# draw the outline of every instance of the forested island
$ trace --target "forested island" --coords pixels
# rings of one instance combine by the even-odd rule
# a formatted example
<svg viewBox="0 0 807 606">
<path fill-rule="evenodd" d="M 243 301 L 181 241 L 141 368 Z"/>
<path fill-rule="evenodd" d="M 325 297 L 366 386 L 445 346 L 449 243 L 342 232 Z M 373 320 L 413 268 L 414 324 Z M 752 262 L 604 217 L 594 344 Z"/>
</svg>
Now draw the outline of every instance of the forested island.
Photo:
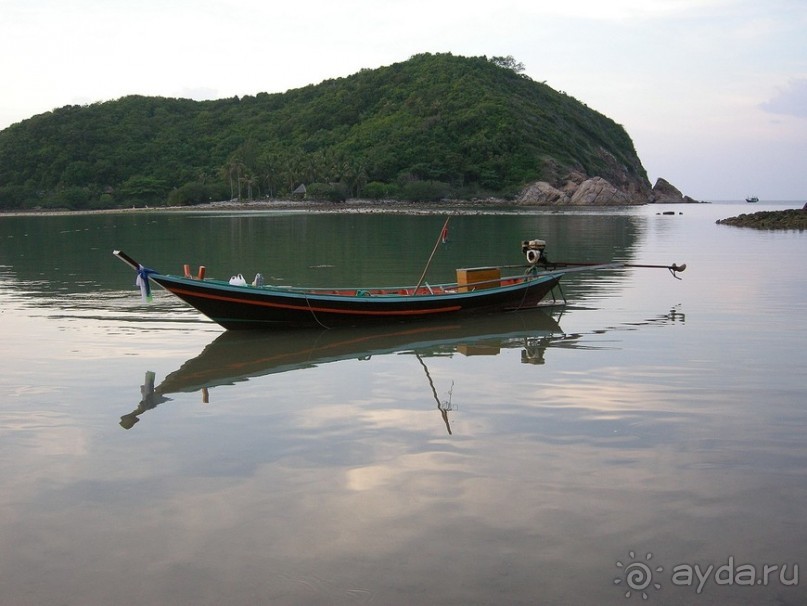
<svg viewBox="0 0 807 606">
<path fill-rule="evenodd" d="M 624 127 L 568 95 L 524 75 L 523 66 L 511 57 L 461 57 L 448 54 L 419 54 L 406 61 L 281 93 L 209 101 L 137 96 L 85 105 L 68 106 L 35 116 L 0 131 L 0 210 L 121 208 L 135 206 L 182 206 L 221 200 L 287 199 L 296 196 L 338 202 L 351 198 L 428 201 L 493 197 L 515 202 L 593 204 L 653 202 L 655 193 Z"/>
</svg>

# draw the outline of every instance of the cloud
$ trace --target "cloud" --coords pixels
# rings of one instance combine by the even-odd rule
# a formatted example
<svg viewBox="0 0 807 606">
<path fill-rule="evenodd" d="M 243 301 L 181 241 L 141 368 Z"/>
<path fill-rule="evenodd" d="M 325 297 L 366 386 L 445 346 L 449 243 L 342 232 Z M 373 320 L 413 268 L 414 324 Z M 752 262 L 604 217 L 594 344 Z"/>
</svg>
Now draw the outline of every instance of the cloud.
<svg viewBox="0 0 807 606">
<path fill-rule="evenodd" d="M 761 109 L 770 113 L 786 115 L 807 118 L 807 78 L 796 79 L 791 80 L 786 87 L 780 89 L 778 94 L 770 100 L 760 104 Z"/>
<path fill-rule="evenodd" d="M 731 0 L 613 0 L 606 2 L 599 0 L 567 0 L 561 3 L 542 1 L 528 3 L 514 2 L 522 10 L 532 10 L 537 13 L 554 14 L 571 18 L 580 18 L 599 21 L 629 21 L 645 22 L 700 14 L 717 9 L 724 9 L 732 4 Z"/>
</svg>

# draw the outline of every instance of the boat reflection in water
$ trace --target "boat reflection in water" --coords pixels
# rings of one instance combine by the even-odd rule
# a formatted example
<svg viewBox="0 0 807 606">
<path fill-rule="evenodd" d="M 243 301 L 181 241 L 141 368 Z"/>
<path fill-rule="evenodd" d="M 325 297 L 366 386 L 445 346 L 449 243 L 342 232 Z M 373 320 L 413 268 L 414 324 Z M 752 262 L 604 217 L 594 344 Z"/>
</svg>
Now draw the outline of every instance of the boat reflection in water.
<svg viewBox="0 0 807 606">
<path fill-rule="evenodd" d="M 169 400 L 167 394 L 201 392 L 203 402 L 209 402 L 209 388 L 231 385 L 257 377 L 312 367 L 331 362 L 352 359 L 365 359 L 375 355 L 410 353 L 416 356 L 425 371 L 427 382 L 449 433 L 451 432 L 447 414 L 451 408 L 450 391 L 448 399 L 441 402 L 430 376 L 425 359 L 457 353 L 464 355 L 498 355 L 502 349 L 522 348 L 521 363 L 542 364 L 545 350 L 551 342 L 570 338 L 562 332 L 557 320 L 540 309 L 499 315 L 436 322 L 426 322 L 367 328 L 343 328 L 324 330 L 300 329 L 268 333 L 257 331 L 226 331 L 209 343 L 199 355 L 189 360 L 155 387 L 155 373 L 148 371 L 141 389 L 142 398 L 136 409 L 121 417 L 120 426 L 130 430 L 139 420 L 140 415 Z"/>
</svg>

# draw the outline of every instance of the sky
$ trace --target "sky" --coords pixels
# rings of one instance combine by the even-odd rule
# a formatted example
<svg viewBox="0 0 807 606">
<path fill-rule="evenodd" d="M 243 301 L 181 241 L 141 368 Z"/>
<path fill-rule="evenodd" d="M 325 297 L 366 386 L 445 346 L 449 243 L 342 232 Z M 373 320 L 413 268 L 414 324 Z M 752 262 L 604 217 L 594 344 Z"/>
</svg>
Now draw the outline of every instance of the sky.
<svg viewBox="0 0 807 606">
<path fill-rule="evenodd" d="M 0 0 L 0 129 L 60 106 L 101 102 L 132 94 L 209 99 L 280 92 L 407 60 L 412 54 L 449 52 L 461 56 L 512 56 L 525 66 L 525 75 L 570 95 L 622 125 L 632 139 L 652 185 L 660 176 L 698 200 L 732 200 L 756 194 L 762 200 L 807 200 L 807 0 L 349 0 Z"/>
</svg>

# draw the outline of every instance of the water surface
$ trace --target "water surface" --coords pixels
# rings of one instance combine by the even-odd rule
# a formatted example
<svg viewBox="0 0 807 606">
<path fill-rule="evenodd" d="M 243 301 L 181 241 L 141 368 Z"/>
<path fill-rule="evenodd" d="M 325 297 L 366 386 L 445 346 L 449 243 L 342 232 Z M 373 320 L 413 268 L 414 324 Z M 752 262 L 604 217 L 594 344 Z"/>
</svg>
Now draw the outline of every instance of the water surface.
<svg viewBox="0 0 807 606">
<path fill-rule="evenodd" d="M 680 282 L 663 270 L 631 269 L 566 277 L 567 306 L 499 317 L 377 330 L 306 331 L 272 339 L 224 332 L 161 290 L 150 305 L 141 303 L 132 272 L 110 254 L 115 247 L 162 271 L 180 273 L 184 263 L 206 266 L 210 277 L 263 273 L 267 281 L 284 284 L 380 286 L 418 280 L 444 220 L 440 216 L 170 213 L 0 218 L 0 324 L 3 332 L 0 392 L 0 604 L 621 604 L 646 600 L 658 604 L 799 604 L 807 598 L 793 565 L 806 565 L 807 450 L 804 372 L 807 239 L 800 232 L 761 232 L 719 225 L 714 220 L 748 211 L 746 205 L 714 204 L 575 211 L 540 210 L 452 216 L 448 244 L 439 248 L 426 280 L 451 280 L 455 267 L 520 262 L 521 239 L 545 238 L 550 258 L 589 262 L 616 259 L 634 263 L 688 263 Z M 696 565 L 724 572 L 687 585 L 685 572 Z M 747 575 L 777 565 L 767 577 Z M 628 573 L 649 573 L 648 583 Z"/>
</svg>

